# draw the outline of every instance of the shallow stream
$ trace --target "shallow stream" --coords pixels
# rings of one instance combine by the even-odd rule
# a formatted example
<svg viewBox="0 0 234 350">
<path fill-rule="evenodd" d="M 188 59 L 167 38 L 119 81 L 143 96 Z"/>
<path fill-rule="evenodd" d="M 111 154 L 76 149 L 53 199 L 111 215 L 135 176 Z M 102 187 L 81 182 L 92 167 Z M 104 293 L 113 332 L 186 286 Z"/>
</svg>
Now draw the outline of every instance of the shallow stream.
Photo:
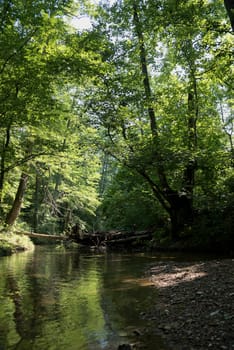
<svg viewBox="0 0 234 350">
<path fill-rule="evenodd" d="M 51 247 L 36 247 L 35 252 L 27 252 L 0 258 L 0 350 L 14 349 L 27 350 L 82 350 L 117 349 L 119 344 L 128 343 L 144 345 L 144 349 L 155 350 L 166 350 L 160 339 L 155 335 L 151 324 L 141 318 L 142 313 L 150 309 L 157 296 L 157 291 L 151 284 L 145 273 L 152 265 L 160 261 L 161 257 L 143 254 L 94 253 Z"/>
</svg>

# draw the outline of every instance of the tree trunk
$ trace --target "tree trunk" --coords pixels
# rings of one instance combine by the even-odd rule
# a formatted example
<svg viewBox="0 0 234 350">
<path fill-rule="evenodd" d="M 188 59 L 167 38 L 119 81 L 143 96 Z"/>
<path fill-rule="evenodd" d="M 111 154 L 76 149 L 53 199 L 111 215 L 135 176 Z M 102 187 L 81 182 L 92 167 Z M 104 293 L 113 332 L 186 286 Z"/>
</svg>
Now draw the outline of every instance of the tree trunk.
<svg viewBox="0 0 234 350">
<path fill-rule="evenodd" d="M 133 6 L 133 10 L 134 22 L 137 35 L 139 44 L 140 52 L 140 56 L 141 68 L 142 72 L 145 95 L 150 122 L 151 130 L 153 136 L 157 136 L 157 131 L 158 133 L 156 119 L 154 110 L 152 106 L 152 95 L 149 77 L 147 63 L 147 58 L 145 46 L 144 37 L 141 27 L 141 25 L 138 13 L 138 8 L 136 4 L 136 2 Z"/>
<path fill-rule="evenodd" d="M 99 194 L 102 196 L 107 186 L 108 180 L 108 172 L 109 168 L 108 155 L 109 154 L 105 153 L 102 160 L 101 177 L 99 184 Z"/>
<path fill-rule="evenodd" d="M 148 70 L 147 58 L 147 54 L 145 46 L 144 36 L 142 30 L 141 24 L 136 3 L 134 3 L 133 8 L 133 18 L 137 36 L 140 50 L 140 61 L 144 88 L 145 96 L 150 124 L 150 125 L 154 147 L 154 153 L 156 160 L 157 174 L 160 181 L 161 187 L 167 190 L 171 190 L 170 189 L 165 172 L 163 164 L 162 154 L 161 154 L 159 149 L 158 134 L 158 129 L 156 117 L 152 102 L 153 102 L 152 89 L 151 91 L 150 80 Z"/>
<path fill-rule="evenodd" d="M 160 190 L 158 186 L 146 172 L 141 172 L 141 174 L 149 184 L 152 190 L 154 195 L 159 202 L 168 214 L 170 218 L 171 230 L 171 238 L 174 240 L 178 240 L 181 233 L 185 227 L 192 224 L 193 220 L 193 200 L 192 196 L 189 196 L 187 192 L 182 193 L 175 191 L 171 189 L 165 190 Z"/>
<path fill-rule="evenodd" d="M 182 194 L 181 196 L 177 194 L 171 200 L 171 207 L 169 211 L 170 215 L 171 224 L 172 238 L 174 238 L 178 239 L 179 237 L 179 233 L 182 233 L 183 231 L 186 227 L 191 225 L 193 221 L 193 207 L 192 198 L 188 198 L 187 196 Z"/>
<path fill-rule="evenodd" d="M 34 204 L 33 221 L 33 228 L 34 232 L 37 232 L 38 230 L 38 225 L 39 207 L 39 194 L 40 182 L 38 173 L 36 173 L 35 184 L 34 200 Z"/>
<path fill-rule="evenodd" d="M 21 175 L 21 176 L 17 192 L 11 209 L 8 214 L 6 218 L 6 224 L 13 226 L 20 213 L 21 208 L 25 191 L 27 186 L 28 178 L 29 178 L 28 174 L 27 174 L 23 172 Z"/>
<path fill-rule="evenodd" d="M 149 184 L 154 194 L 157 199 L 168 213 L 171 221 L 171 231 L 172 239 L 179 239 L 179 234 L 187 224 L 191 224 L 193 217 L 193 196 L 194 178 L 196 163 L 193 157 L 194 152 L 196 148 L 196 122 L 198 113 L 197 96 L 196 81 L 194 72 L 191 71 L 190 83 L 188 95 L 188 148 L 191 153 L 191 158 L 185 167 L 181 189 L 180 191 L 176 191 L 171 188 L 168 182 L 167 176 L 163 165 L 164 161 L 162 154 L 159 148 L 157 122 L 155 112 L 152 103 L 153 98 L 151 90 L 150 81 L 147 66 L 147 53 L 145 47 L 144 37 L 138 12 L 138 8 L 136 2 L 133 5 L 133 19 L 138 40 L 140 52 L 140 60 L 145 96 L 153 141 L 154 145 L 154 154 L 156 162 L 156 168 L 159 184 L 154 181 L 151 176 L 147 174 L 145 170 L 137 170 L 146 180 Z"/>
<path fill-rule="evenodd" d="M 9 146 L 10 140 L 10 136 L 11 120 L 6 129 L 6 133 L 5 138 L 3 142 L 1 157 L 0 168 L 0 214 L 2 214 L 2 205 L 1 207 L 2 202 L 3 192 L 5 176 L 6 172 L 5 167 L 6 153 Z"/>
</svg>

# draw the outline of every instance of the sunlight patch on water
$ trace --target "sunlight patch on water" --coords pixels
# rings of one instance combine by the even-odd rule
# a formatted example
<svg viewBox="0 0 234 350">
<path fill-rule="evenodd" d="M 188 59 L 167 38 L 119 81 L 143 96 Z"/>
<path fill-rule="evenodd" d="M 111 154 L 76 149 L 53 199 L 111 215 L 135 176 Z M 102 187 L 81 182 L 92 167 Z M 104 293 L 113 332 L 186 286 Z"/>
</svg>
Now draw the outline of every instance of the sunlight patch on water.
<svg viewBox="0 0 234 350">
<path fill-rule="evenodd" d="M 132 284 L 137 285 L 141 287 L 147 287 L 152 286 L 155 284 L 148 278 L 127 278 L 122 281 L 122 282 L 128 284 Z"/>
</svg>

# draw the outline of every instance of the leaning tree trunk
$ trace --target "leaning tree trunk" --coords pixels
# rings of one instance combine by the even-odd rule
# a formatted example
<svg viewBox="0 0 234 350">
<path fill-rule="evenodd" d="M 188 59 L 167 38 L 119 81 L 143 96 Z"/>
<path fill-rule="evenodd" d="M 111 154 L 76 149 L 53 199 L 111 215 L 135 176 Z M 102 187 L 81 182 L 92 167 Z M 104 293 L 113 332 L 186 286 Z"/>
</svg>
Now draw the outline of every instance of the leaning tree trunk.
<svg viewBox="0 0 234 350">
<path fill-rule="evenodd" d="M 151 188 L 155 196 L 159 202 L 165 210 L 169 215 L 171 224 L 171 235 L 172 239 L 177 240 L 180 234 L 186 226 L 190 226 L 193 221 L 193 197 L 184 191 L 179 192 L 171 189 L 170 188 L 166 189 L 161 189 L 147 173 L 146 171 L 141 171 L 140 174 L 147 181 Z"/>
<path fill-rule="evenodd" d="M 13 226 L 20 213 L 21 208 L 25 191 L 27 186 L 28 178 L 29 178 L 28 174 L 27 174 L 23 172 L 21 175 L 21 176 L 18 188 L 12 207 L 9 212 L 6 218 L 6 224 Z"/>
</svg>

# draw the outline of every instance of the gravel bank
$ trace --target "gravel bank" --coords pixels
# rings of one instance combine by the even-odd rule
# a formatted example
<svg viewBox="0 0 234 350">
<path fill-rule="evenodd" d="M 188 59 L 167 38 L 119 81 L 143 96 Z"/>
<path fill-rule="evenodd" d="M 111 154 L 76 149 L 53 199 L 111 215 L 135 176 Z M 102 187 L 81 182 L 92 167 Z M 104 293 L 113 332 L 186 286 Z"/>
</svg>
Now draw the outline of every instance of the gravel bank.
<svg viewBox="0 0 234 350">
<path fill-rule="evenodd" d="M 143 315 L 144 318 L 155 322 L 155 332 L 161 335 L 171 350 L 205 350 L 209 349 L 216 350 L 234 350 L 234 259 L 224 259 L 191 263 L 177 262 L 163 262 L 152 268 L 150 272 L 152 283 L 158 290 L 158 298 L 150 311 Z"/>
</svg>

